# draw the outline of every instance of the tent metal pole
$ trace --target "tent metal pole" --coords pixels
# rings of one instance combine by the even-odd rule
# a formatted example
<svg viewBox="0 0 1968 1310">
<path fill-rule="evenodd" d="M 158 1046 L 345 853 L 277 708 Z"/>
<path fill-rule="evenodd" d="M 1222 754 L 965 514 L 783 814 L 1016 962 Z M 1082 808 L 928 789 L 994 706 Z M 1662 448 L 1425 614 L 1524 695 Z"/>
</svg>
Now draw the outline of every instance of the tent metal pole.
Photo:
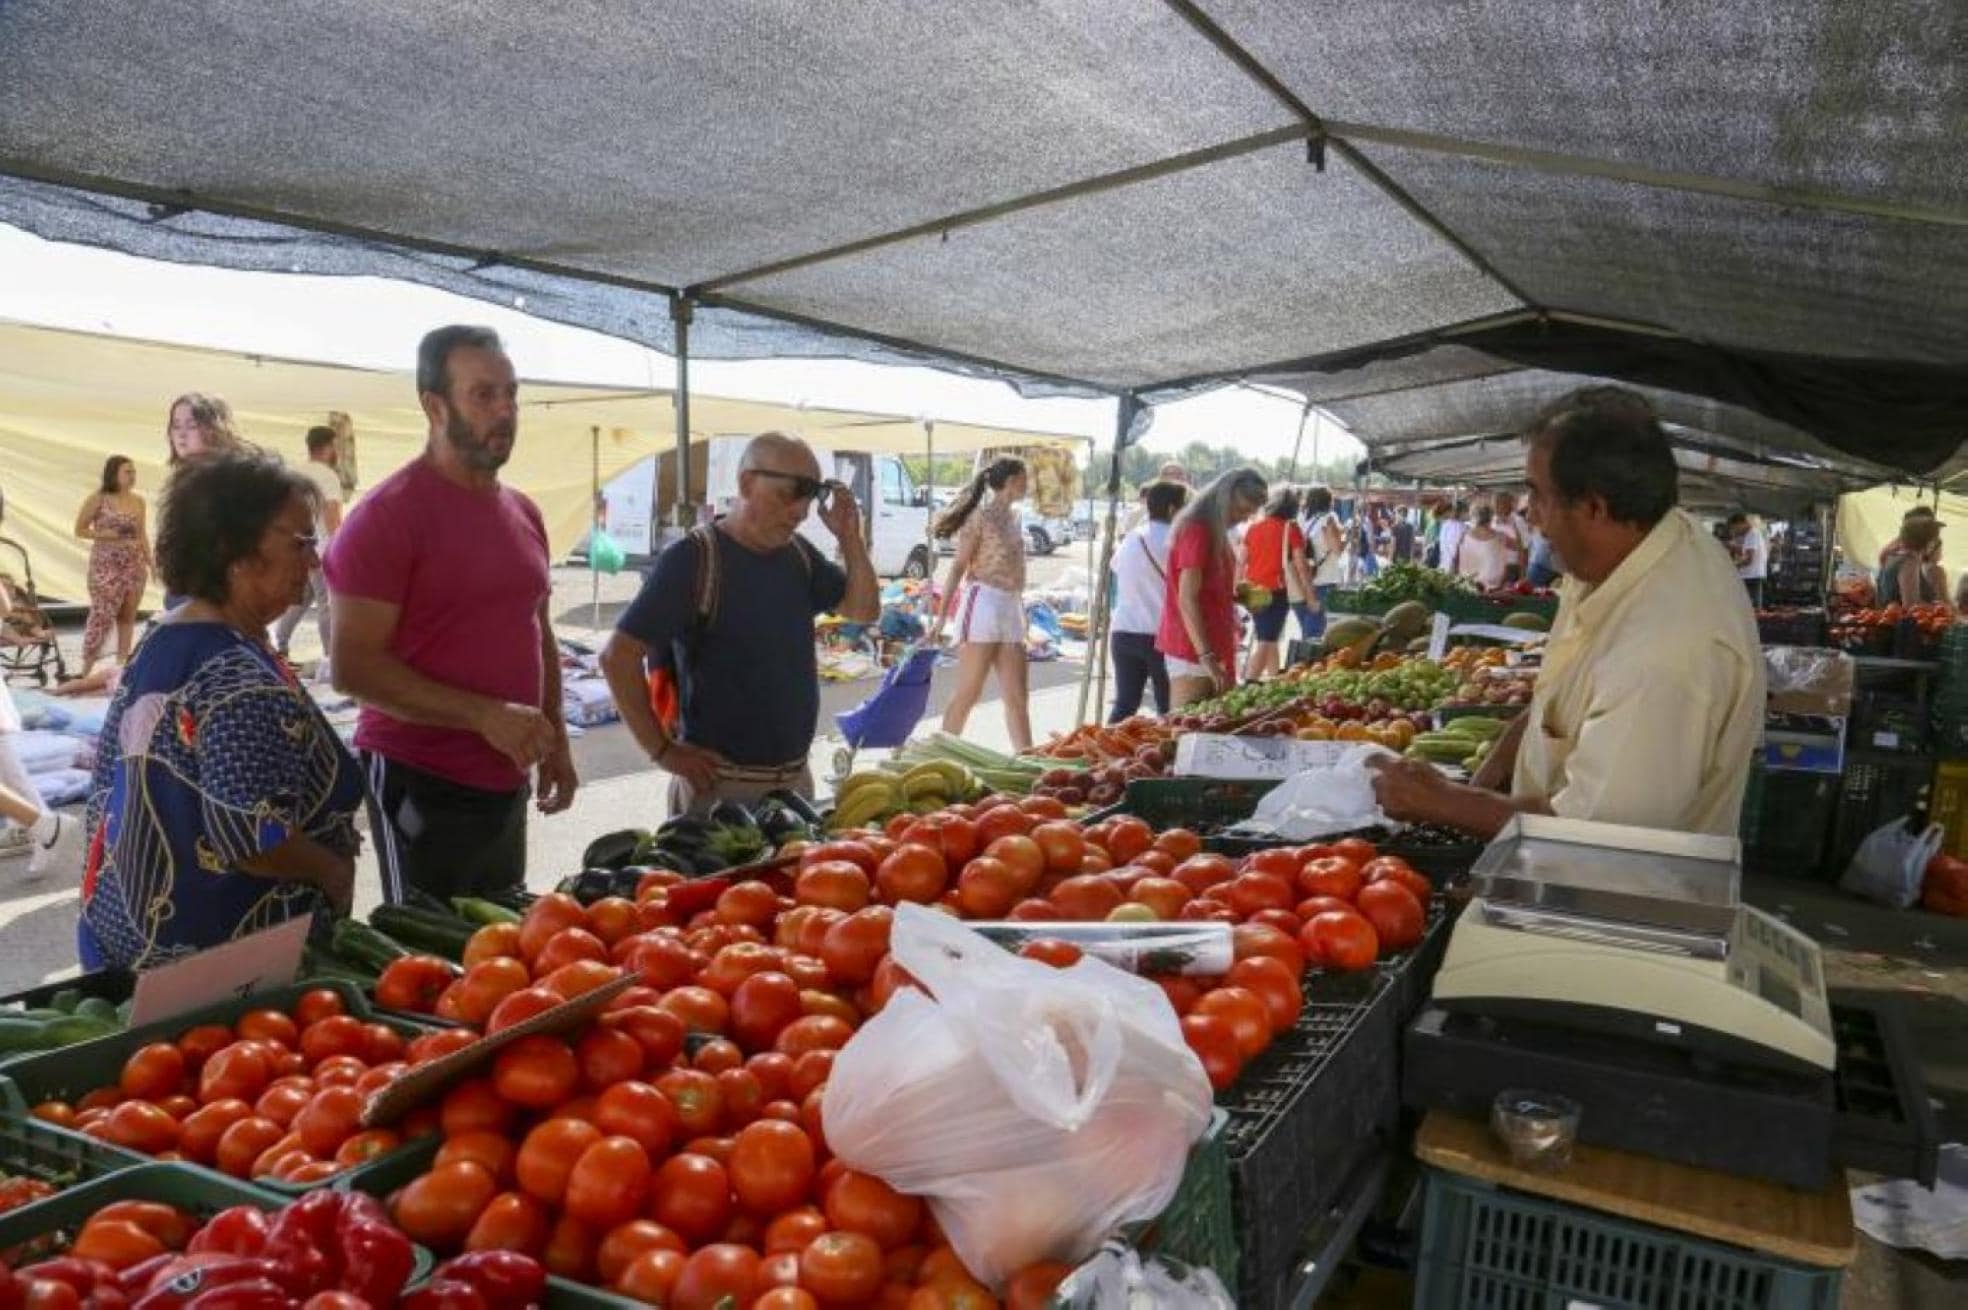
<svg viewBox="0 0 1968 1310">
<path fill-rule="evenodd" d="M 1094 598 L 1096 591 L 1104 595 L 1104 587 L 1096 587 L 1095 579 L 1103 576 L 1098 569 L 1096 554 L 1096 532 L 1089 535 L 1087 547 L 1090 622 Z M 1093 699 L 1096 710 L 1107 703 L 1105 698 L 1107 677 L 1107 665 L 1104 659 L 1094 664 L 1095 693 Z M 1089 453 L 1088 468 L 1091 475 L 1096 446 L 1094 439 L 1089 436 L 1087 440 Z M 1088 658 L 1092 658 L 1097 651 L 1090 625 L 1088 636 Z"/>
<path fill-rule="evenodd" d="M 595 559 L 594 536 L 602 524 L 599 466 L 599 425 L 591 425 L 591 528 L 589 539 L 588 561 L 591 577 L 591 631 L 598 632 L 600 627 L 599 610 L 599 569 Z"/>
<path fill-rule="evenodd" d="M 1297 470 L 1301 446 L 1305 433 L 1307 423 L 1311 417 L 1313 406 L 1311 401 L 1308 399 L 1304 402 L 1294 441 L 1286 483 L 1295 483 L 1297 479 Z"/>
<path fill-rule="evenodd" d="M 675 327 L 677 385 L 673 397 L 676 433 L 676 468 L 674 514 L 675 526 L 685 531 L 695 524 L 686 521 L 690 504 L 690 441 L 689 330 L 694 314 L 694 302 L 686 296 L 672 296 L 671 314 Z"/>
<path fill-rule="evenodd" d="M 1104 675 L 1109 616 L 1104 582 L 1111 566 L 1118 523 L 1118 509 L 1123 452 L 1140 405 L 1135 392 L 1124 392 L 1118 399 L 1114 445 L 1108 480 L 1109 502 L 1099 566 L 1090 584 L 1090 604 L 1088 664 L 1082 675 L 1076 724 L 1088 723 L 1088 699 L 1095 667 L 1101 671 L 1104 703 Z"/>
<path fill-rule="evenodd" d="M 925 486 L 924 494 L 927 511 L 925 519 L 925 548 L 927 552 L 925 579 L 930 583 L 933 596 L 936 559 L 935 536 L 936 507 L 934 502 L 935 474 L 934 420 L 923 419 L 926 459 L 924 482 Z"/>
</svg>

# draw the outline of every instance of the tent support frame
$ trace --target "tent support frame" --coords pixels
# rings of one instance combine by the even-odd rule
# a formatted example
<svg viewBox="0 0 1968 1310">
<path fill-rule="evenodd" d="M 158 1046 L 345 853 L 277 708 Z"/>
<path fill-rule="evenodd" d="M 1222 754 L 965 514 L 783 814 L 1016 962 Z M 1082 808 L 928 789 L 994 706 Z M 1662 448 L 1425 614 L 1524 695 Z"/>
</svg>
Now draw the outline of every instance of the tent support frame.
<svg viewBox="0 0 1968 1310">
<path fill-rule="evenodd" d="M 1087 666 L 1083 669 L 1075 723 L 1088 723 L 1089 695 L 1097 674 L 1100 689 L 1094 707 L 1097 715 L 1104 704 L 1110 615 L 1105 582 L 1112 565 L 1119 519 L 1118 510 L 1123 453 L 1141 405 L 1136 393 L 1127 390 L 1118 396 L 1114 444 L 1107 483 L 1108 505 L 1098 568 L 1089 582 L 1090 602 Z"/>
<path fill-rule="evenodd" d="M 687 519 L 690 513 L 690 443 L 689 329 L 694 316 L 694 301 L 686 295 L 671 295 L 670 309 L 675 331 L 675 363 L 677 384 L 673 396 L 676 432 L 675 525 L 680 531 L 693 526 Z"/>
</svg>

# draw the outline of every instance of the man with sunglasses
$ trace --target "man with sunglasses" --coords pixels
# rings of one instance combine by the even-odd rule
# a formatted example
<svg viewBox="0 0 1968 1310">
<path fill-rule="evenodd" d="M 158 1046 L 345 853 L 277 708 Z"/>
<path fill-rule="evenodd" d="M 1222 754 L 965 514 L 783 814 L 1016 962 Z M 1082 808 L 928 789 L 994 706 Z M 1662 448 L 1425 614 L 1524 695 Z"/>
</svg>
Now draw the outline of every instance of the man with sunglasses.
<svg viewBox="0 0 1968 1310">
<path fill-rule="evenodd" d="M 820 710 L 813 619 L 830 611 L 856 622 L 874 622 L 880 614 L 879 586 L 863 535 L 860 509 L 846 486 L 822 479 L 818 460 L 807 443 L 781 433 L 765 433 L 751 441 L 740 460 L 738 509 L 666 548 L 602 652 L 601 664 L 625 723 L 652 760 L 671 773 L 670 813 L 703 813 L 722 799 L 749 803 L 782 786 L 810 795 L 813 784 L 807 762 Z M 666 731 L 651 708 L 646 677 L 651 664 L 671 669 L 677 681 L 681 711 L 676 734 Z M 839 544 L 843 567 L 823 558 L 797 531 L 813 508 Z"/>
</svg>

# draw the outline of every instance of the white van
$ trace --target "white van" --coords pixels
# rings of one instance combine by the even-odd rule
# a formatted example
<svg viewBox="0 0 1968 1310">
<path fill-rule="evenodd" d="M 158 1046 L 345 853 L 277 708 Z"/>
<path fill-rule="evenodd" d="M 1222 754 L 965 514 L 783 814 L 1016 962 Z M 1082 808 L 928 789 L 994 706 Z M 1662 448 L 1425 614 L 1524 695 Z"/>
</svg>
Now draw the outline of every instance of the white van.
<svg viewBox="0 0 1968 1310">
<path fill-rule="evenodd" d="M 928 539 L 930 515 L 926 493 L 915 485 L 900 456 L 821 449 L 817 450 L 826 473 L 850 486 L 863 510 L 863 528 L 878 575 L 927 578 L 933 561 Z M 662 528 L 663 514 L 653 507 L 671 504 L 670 458 L 642 461 L 614 479 L 603 490 L 601 509 L 607 530 L 627 554 L 630 564 L 641 569 L 675 533 Z M 737 467 L 748 438 L 719 437 L 692 444 L 693 482 L 704 488 L 704 499 L 719 515 L 733 509 L 737 492 Z M 802 533 L 831 558 L 838 558 L 836 542 L 814 511 L 802 526 Z"/>
</svg>

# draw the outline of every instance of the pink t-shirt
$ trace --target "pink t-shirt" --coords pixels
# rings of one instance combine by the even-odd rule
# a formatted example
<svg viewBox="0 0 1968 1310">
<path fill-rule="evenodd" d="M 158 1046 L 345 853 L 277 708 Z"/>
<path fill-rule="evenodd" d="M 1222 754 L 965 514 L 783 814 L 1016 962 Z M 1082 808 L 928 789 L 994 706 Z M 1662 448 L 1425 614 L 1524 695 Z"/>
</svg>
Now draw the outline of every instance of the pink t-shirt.
<svg viewBox="0 0 1968 1310">
<path fill-rule="evenodd" d="M 1207 642 L 1226 668 L 1234 667 L 1237 639 L 1237 623 L 1234 608 L 1233 564 L 1229 555 L 1216 552 L 1206 526 L 1195 521 L 1184 525 L 1172 538 L 1167 568 L 1164 611 L 1156 645 L 1160 652 L 1193 663 L 1201 663 L 1179 609 L 1179 582 L 1183 570 L 1202 568 L 1203 578 L 1199 597 Z"/>
<path fill-rule="evenodd" d="M 543 687 L 542 638 L 537 615 L 550 590 L 548 541 L 538 509 L 524 494 L 504 486 L 485 493 L 455 484 L 420 458 L 393 473 L 359 501 L 332 539 L 323 567 L 331 591 L 400 606 L 391 652 L 425 677 L 454 688 L 521 704 L 538 705 Z M 524 784 L 525 776 L 508 758 L 470 731 L 410 724 L 364 705 L 355 736 L 357 746 L 457 783 L 490 791 L 510 791 Z"/>
</svg>

